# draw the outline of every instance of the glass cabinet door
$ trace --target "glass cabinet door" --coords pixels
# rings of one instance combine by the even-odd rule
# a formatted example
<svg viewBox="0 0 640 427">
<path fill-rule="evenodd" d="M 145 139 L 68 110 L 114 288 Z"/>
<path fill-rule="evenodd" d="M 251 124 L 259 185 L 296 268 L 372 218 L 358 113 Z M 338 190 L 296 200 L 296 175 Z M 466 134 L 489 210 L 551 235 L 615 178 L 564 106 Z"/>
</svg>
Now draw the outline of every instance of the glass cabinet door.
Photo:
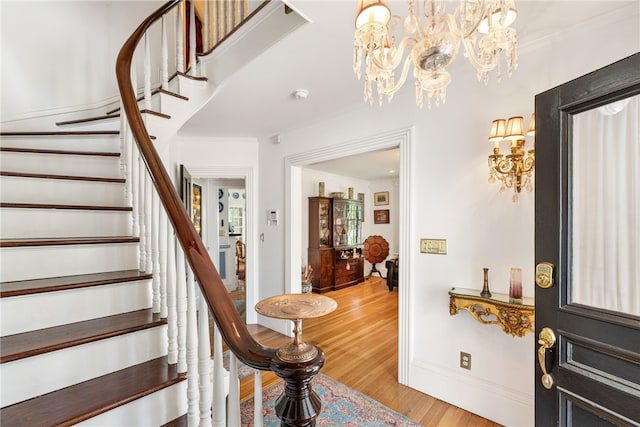
<svg viewBox="0 0 640 427">
<path fill-rule="evenodd" d="M 325 200 L 320 202 L 318 206 L 319 213 L 318 220 L 318 242 L 319 246 L 324 247 L 331 246 L 330 235 L 330 205 L 329 200 Z"/>
<path fill-rule="evenodd" d="M 362 205 L 360 202 L 347 200 L 334 200 L 334 246 L 349 246 L 361 244 L 362 240 L 361 235 Z"/>
</svg>

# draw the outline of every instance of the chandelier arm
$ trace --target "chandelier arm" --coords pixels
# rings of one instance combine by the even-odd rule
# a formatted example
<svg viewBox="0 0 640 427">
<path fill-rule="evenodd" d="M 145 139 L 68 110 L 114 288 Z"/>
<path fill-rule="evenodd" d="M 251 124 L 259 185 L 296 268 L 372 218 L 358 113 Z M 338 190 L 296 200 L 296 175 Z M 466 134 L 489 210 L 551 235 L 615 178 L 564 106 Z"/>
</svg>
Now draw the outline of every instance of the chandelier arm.
<svg viewBox="0 0 640 427">
<path fill-rule="evenodd" d="M 410 41 L 416 42 L 414 37 L 406 36 L 408 37 L 404 37 L 393 55 L 393 60 L 389 62 L 383 61 L 380 60 L 379 55 L 372 54 L 371 59 L 374 65 L 378 68 L 386 71 L 390 71 L 396 68 L 400 63 L 404 54 L 404 50 Z M 381 50 L 382 48 L 376 49 Z"/>
<path fill-rule="evenodd" d="M 476 21 L 468 32 L 464 33 L 458 27 L 456 23 L 455 19 L 453 15 L 448 13 L 444 15 L 444 17 L 451 32 L 456 38 L 464 40 L 470 37 L 477 29 L 479 25 L 483 18 L 487 15 L 489 7 L 484 0 L 480 0 L 481 6 L 483 12 L 479 14 Z"/>
<path fill-rule="evenodd" d="M 470 40 L 466 39 L 462 39 L 465 50 L 467 58 L 477 70 L 481 72 L 485 72 L 492 71 L 495 67 L 495 65 L 484 65 L 478 62 L 476 58 L 475 49 L 473 45 Z"/>
<path fill-rule="evenodd" d="M 412 63 L 410 55 L 405 60 L 405 61 L 400 78 L 392 88 L 382 88 L 380 93 L 384 95 L 390 95 L 395 94 L 405 82 L 407 77 L 409 68 Z"/>
</svg>

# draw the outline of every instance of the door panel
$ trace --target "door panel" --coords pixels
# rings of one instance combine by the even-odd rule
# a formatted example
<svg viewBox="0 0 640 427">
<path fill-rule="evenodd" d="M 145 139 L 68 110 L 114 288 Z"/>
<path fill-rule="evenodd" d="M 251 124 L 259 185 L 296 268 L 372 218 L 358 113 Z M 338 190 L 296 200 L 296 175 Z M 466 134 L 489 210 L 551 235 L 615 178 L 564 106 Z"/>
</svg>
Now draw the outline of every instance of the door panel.
<svg viewBox="0 0 640 427">
<path fill-rule="evenodd" d="M 545 352 L 536 347 L 536 352 L 540 357 L 536 372 L 536 426 L 565 426 L 640 425 L 640 286 L 638 272 L 640 261 L 640 243 L 637 238 L 640 226 L 640 109 L 630 112 L 631 123 L 599 118 L 604 109 L 618 108 L 622 99 L 627 106 L 640 101 L 640 53 L 536 96 L 536 263 L 548 262 L 554 265 L 553 286 L 546 288 L 536 287 L 536 336 L 546 327 L 554 331 L 556 343 Z M 542 362 L 554 381 L 546 380 L 547 389 L 542 382 Z M 603 129 L 611 136 L 607 139 L 595 138 Z M 631 130 L 627 132 L 619 132 L 625 125 Z"/>
</svg>

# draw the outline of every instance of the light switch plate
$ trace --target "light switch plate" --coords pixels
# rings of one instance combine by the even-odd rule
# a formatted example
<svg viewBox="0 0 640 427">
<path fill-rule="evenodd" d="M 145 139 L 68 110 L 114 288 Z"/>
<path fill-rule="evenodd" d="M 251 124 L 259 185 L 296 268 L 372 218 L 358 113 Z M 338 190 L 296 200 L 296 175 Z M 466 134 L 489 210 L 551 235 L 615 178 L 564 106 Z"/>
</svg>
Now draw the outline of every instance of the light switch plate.
<svg viewBox="0 0 640 427">
<path fill-rule="evenodd" d="M 437 254 L 443 254 L 441 255 L 447 254 L 447 239 L 420 239 L 420 253 Z"/>
</svg>

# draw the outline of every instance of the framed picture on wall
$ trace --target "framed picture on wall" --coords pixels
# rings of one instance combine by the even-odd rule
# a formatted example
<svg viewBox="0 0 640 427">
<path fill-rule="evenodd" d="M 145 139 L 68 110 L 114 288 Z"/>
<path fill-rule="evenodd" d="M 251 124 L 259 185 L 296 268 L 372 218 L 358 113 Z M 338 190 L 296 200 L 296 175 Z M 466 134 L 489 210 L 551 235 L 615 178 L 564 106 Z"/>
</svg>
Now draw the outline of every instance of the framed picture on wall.
<svg viewBox="0 0 640 427">
<path fill-rule="evenodd" d="M 380 206 L 389 205 L 389 193 L 388 191 L 386 192 L 378 192 L 374 193 L 374 205 L 376 206 Z"/>
<path fill-rule="evenodd" d="M 374 210 L 374 224 L 389 224 L 389 209 L 385 209 L 383 210 Z"/>
</svg>

